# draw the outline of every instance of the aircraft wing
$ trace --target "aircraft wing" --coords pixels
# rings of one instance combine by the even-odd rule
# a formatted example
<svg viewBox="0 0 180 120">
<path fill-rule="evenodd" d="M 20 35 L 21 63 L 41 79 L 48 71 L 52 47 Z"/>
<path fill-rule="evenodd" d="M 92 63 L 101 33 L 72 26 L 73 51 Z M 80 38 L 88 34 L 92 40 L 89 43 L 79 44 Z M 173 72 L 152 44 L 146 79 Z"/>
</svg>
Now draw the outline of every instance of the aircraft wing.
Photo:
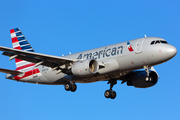
<svg viewBox="0 0 180 120">
<path fill-rule="evenodd" d="M 3 54 L 3 55 L 11 57 L 10 58 L 10 60 L 14 58 L 16 58 L 31 62 L 38 64 L 45 65 L 43 66 L 51 67 L 57 65 L 63 65 L 78 61 L 77 59 L 72 59 L 61 57 L 49 55 L 37 53 L 33 52 L 25 51 L 20 50 L 6 47 L 0 46 L 0 51 L 4 51 Z"/>
<path fill-rule="evenodd" d="M 0 68 L 0 72 L 7 73 L 11 74 L 16 75 L 22 74 L 23 72 L 12 70 Z"/>
</svg>

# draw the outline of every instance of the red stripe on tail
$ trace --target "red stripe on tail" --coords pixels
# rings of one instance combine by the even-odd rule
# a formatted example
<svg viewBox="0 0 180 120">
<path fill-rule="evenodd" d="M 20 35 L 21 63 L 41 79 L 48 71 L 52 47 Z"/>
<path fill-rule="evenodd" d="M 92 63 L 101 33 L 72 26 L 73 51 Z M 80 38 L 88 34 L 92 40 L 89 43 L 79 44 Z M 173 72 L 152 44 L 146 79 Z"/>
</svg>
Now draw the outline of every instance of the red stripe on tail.
<svg viewBox="0 0 180 120">
<path fill-rule="evenodd" d="M 17 63 L 23 61 L 23 60 L 15 58 L 15 62 Z"/>
<path fill-rule="evenodd" d="M 24 78 L 35 74 L 40 73 L 39 69 L 38 68 L 27 72 L 26 71 L 23 77 L 15 76 L 15 78 L 14 76 L 15 80 L 19 80 Z"/>
<path fill-rule="evenodd" d="M 30 67 L 36 65 L 33 63 L 32 63 L 19 67 L 16 69 L 17 71 L 25 68 Z"/>
<path fill-rule="evenodd" d="M 17 37 L 13 37 L 15 38 L 12 38 L 12 43 L 18 42 L 18 41 Z"/>
<path fill-rule="evenodd" d="M 20 46 L 16 47 L 14 49 L 22 50 Z"/>
<path fill-rule="evenodd" d="M 10 33 L 14 33 L 15 32 L 13 28 L 12 30 L 11 28 Z"/>
</svg>

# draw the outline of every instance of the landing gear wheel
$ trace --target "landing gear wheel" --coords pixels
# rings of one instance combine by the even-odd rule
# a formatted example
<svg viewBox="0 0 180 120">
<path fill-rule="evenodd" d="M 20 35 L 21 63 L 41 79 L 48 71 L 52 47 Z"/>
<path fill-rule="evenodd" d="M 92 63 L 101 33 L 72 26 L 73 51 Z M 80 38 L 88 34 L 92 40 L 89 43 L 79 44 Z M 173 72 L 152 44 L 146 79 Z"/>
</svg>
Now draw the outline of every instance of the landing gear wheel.
<svg viewBox="0 0 180 120">
<path fill-rule="evenodd" d="M 69 84 L 65 84 L 65 90 L 68 91 L 75 92 L 77 88 L 77 85 L 76 84 L 72 84 L 68 83 Z"/>
<path fill-rule="evenodd" d="M 105 97 L 108 98 L 115 99 L 116 97 L 116 92 L 111 90 L 106 90 L 104 94 Z"/>
<path fill-rule="evenodd" d="M 71 90 L 71 92 L 75 92 L 77 88 L 77 85 L 75 84 L 73 84 Z"/>
<path fill-rule="evenodd" d="M 68 83 L 68 84 L 65 85 L 65 89 L 66 91 L 70 91 L 72 89 L 72 85 Z"/>
<path fill-rule="evenodd" d="M 104 94 L 104 95 L 106 98 L 110 98 L 111 96 L 111 91 L 110 90 L 106 90 Z"/>
<path fill-rule="evenodd" d="M 111 79 L 108 81 L 108 85 L 110 82 L 110 89 L 105 91 L 104 96 L 107 98 L 115 99 L 116 97 L 116 92 L 112 90 L 112 89 L 115 84 L 117 84 L 117 79 Z"/>
<path fill-rule="evenodd" d="M 116 92 L 115 91 L 111 91 L 111 99 L 115 99 L 116 97 Z"/>
</svg>

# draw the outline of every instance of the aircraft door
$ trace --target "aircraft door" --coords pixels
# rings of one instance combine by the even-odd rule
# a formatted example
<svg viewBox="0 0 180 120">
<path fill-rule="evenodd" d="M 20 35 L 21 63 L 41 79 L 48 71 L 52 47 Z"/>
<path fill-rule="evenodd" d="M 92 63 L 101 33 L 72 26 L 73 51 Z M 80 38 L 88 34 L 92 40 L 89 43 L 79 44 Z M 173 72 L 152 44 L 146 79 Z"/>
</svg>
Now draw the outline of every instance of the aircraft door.
<svg viewBox="0 0 180 120">
<path fill-rule="evenodd" d="M 136 44 L 135 54 L 136 53 L 137 54 L 142 52 L 142 47 L 144 39 L 144 38 L 140 39 L 139 39 Z"/>
</svg>

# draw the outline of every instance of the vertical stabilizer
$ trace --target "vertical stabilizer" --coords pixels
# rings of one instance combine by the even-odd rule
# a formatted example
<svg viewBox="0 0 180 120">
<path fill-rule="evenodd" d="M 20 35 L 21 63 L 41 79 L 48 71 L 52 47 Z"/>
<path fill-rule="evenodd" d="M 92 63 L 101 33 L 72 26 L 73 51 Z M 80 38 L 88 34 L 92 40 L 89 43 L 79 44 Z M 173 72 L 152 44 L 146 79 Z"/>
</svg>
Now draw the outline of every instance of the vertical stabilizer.
<svg viewBox="0 0 180 120">
<path fill-rule="evenodd" d="M 27 51 L 32 52 L 34 52 L 34 50 L 27 40 L 23 34 L 20 30 L 19 28 L 14 28 L 16 29 L 11 29 L 10 31 L 12 42 L 13 48 L 15 49 Z M 15 58 L 15 61 L 17 69 L 15 70 L 27 71 L 32 70 L 35 64 L 30 62 Z"/>
</svg>

